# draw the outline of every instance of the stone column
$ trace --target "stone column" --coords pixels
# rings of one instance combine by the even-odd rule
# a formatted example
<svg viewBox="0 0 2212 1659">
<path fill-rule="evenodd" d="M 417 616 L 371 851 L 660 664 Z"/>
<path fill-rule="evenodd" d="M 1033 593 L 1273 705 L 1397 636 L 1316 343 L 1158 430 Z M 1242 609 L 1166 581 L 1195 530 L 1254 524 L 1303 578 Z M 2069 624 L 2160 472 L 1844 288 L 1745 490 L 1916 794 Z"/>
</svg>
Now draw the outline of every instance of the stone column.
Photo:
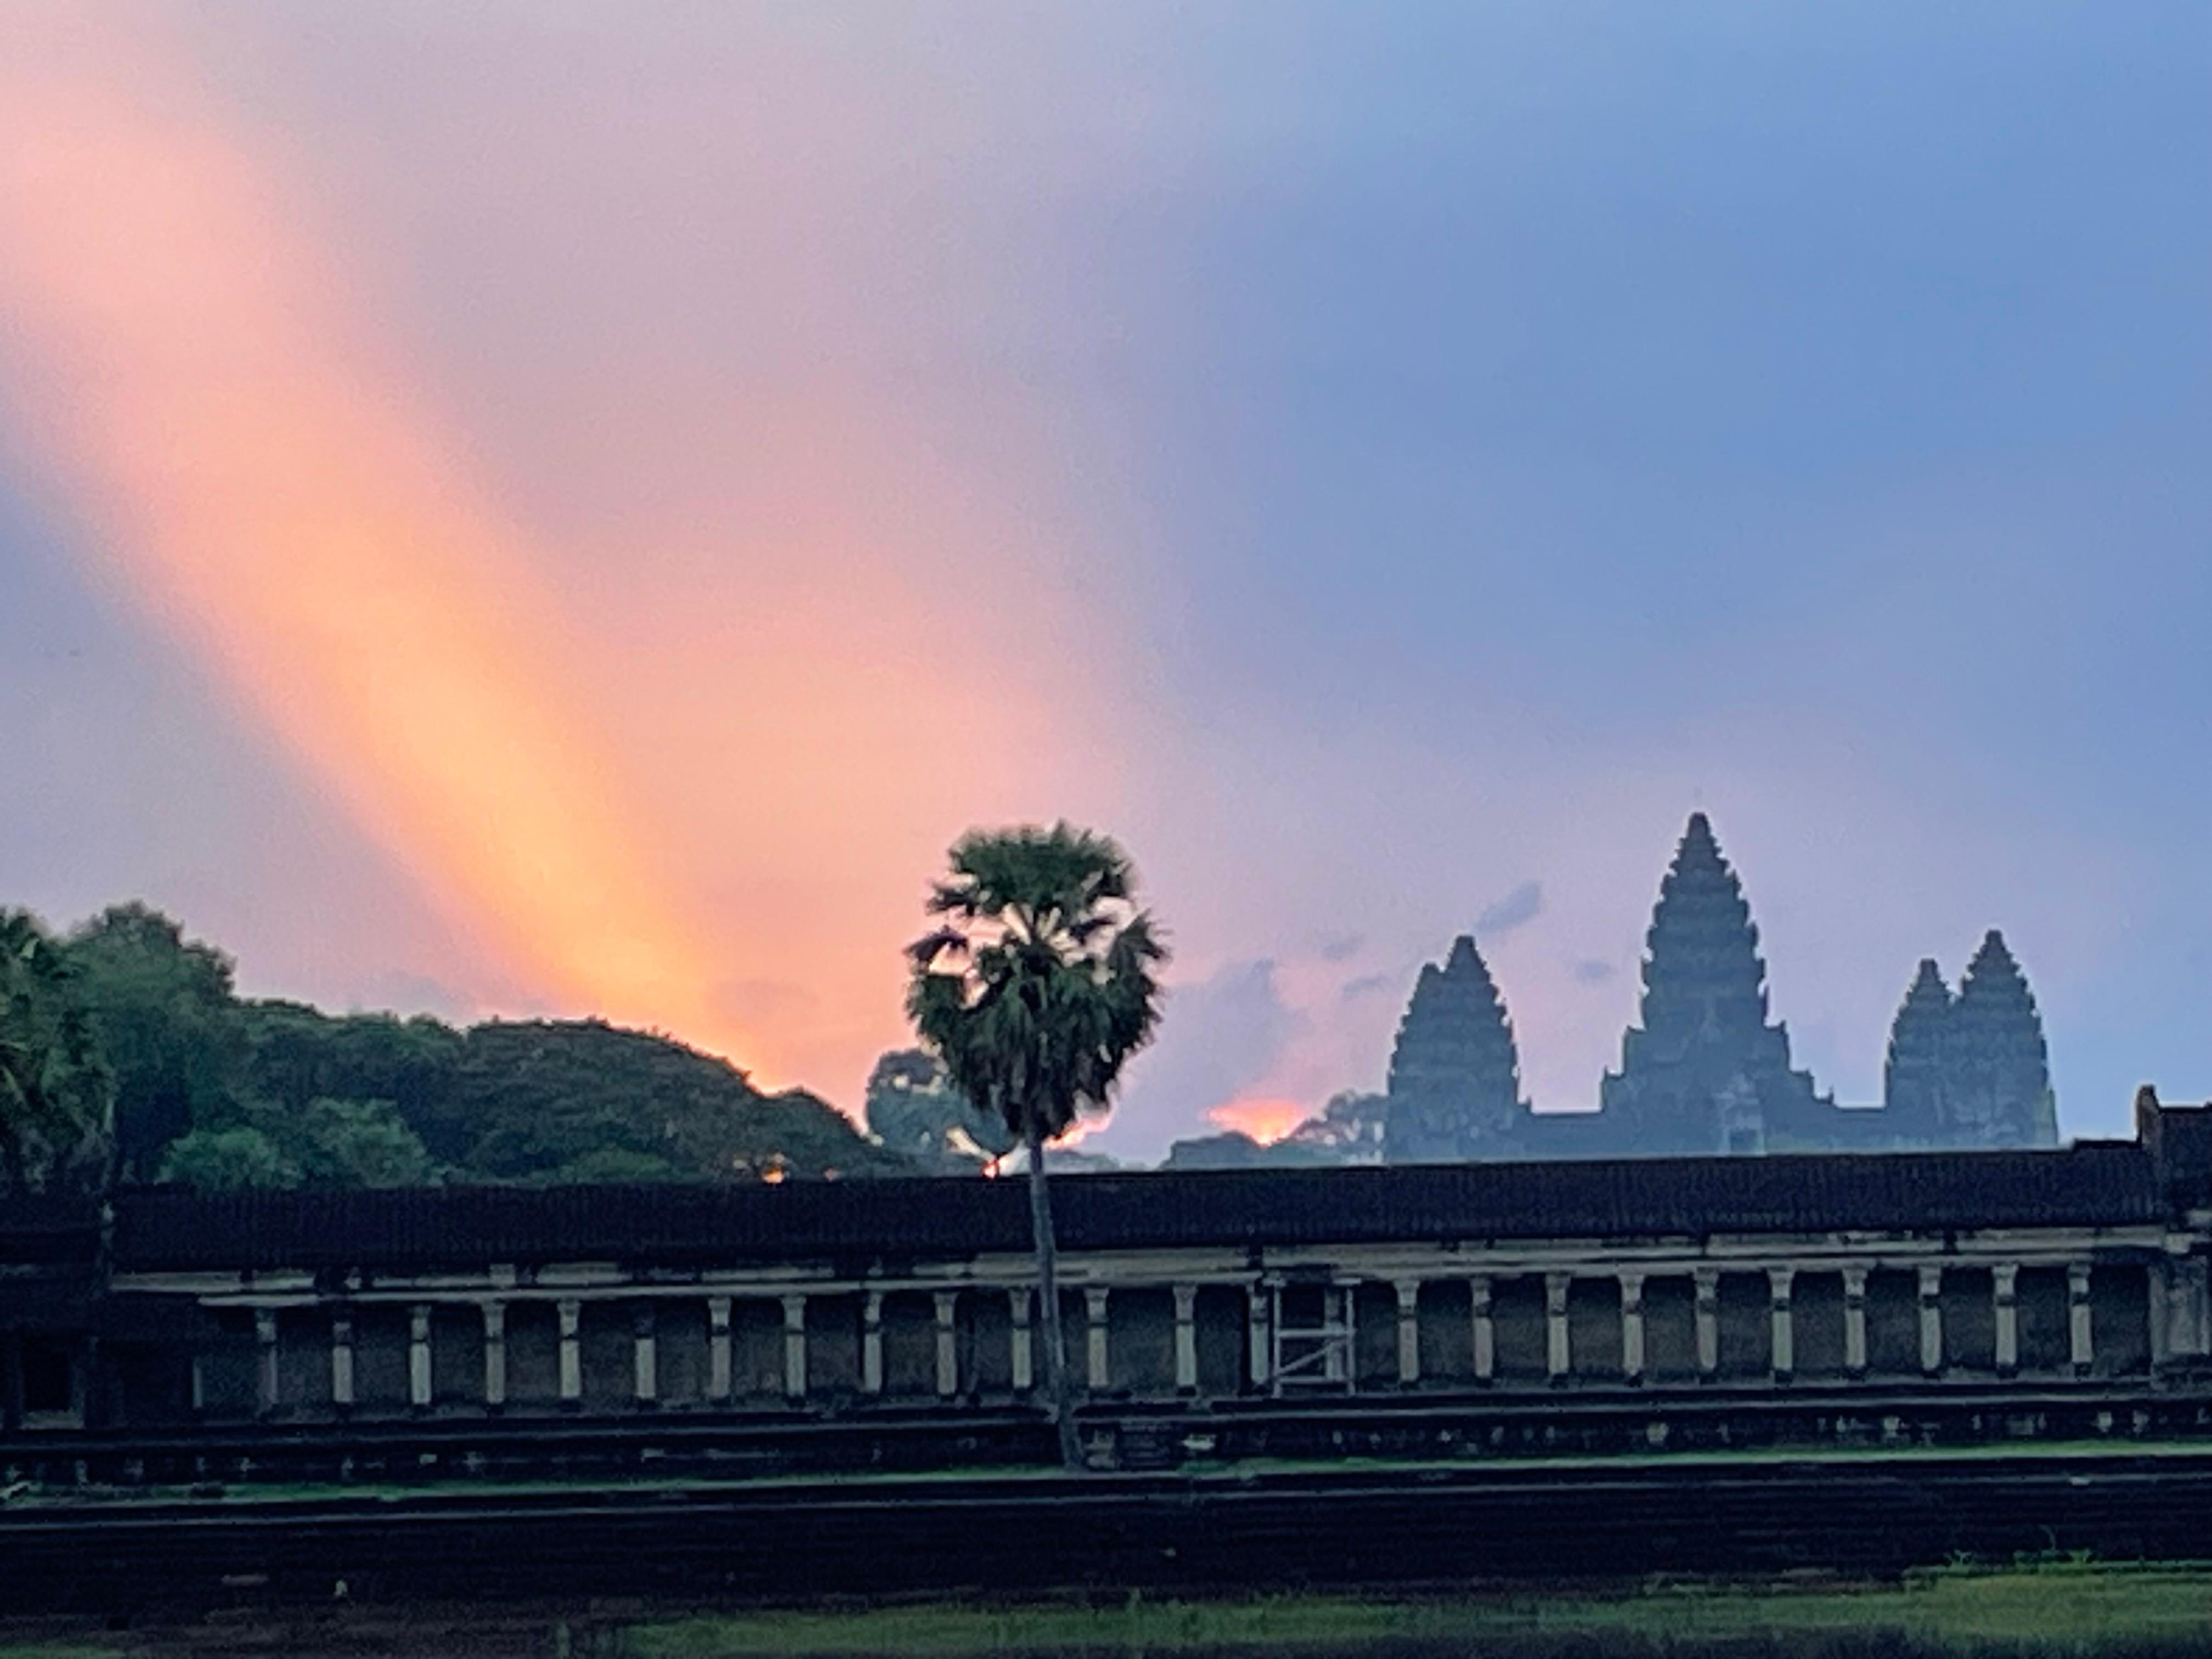
<svg viewBox="0 0 2212 1659">
<path fill-rule="evenodd" d="M 2154 1376 L 2164 1369 L 2172 1355 L 2171 1325 L 2172 1283 L 2166 1260 L 2160 1259 L 2145 1265 L 2145 1280 L 2148 1348 L 2151 1370 Z"/>
<path fill-rule="evenodd" d="M 1175 1343 L 1174 1354 L 1176 1388 L 1180 1394 L 1190 1395 L 1197 1392 L 1198 1375 L 1195 1325 L 1195 1300 L 1197 1287 L 1190 1284 L 1175 1284 L 1172 1287 L 1175 1322 Z"/>
<path fill-rule="evenodd" d="M 429 1304 L 415 1304 L 410 1309 L 410 1352 L 409 1372 L 410 1407 L 418 1412 L 428 1411 L 433 1400 L 433 1380 L 431 1340 L 432 1309 Z"/>
<path fill-rule="evenodd" d="M 580 1334 L 580 1302 L 575 1298 L 561 1298 L 556 1304 L 558 1323 L 558 1398 L 565 1407 L 580 1405 L 582 1395 L 582 1374 Z"/>
<path fill-rule="evenodd" d="M 861 1334 L 861 1391 L 866 1395 L 878 1395 L 884 1390 L 884 1341 L 882 1324 L 883 1293 L 871 1291 L 864 1297 Z"/>
<path fill-rule="evenodd" d="M 2087 1262 L 2076 1262 L 2069 1265 L 2069 1355 L 2072 1369 L 2077 1376 L 2087 1376 L 2091 1371 L 2094 1361 L 2091 1291 L 2091 1265 Z"/>
<path fill-rule="evenodd" d="M 1092 1286 L 1085 1291 L 1086 1321 L 1086 1382 L 1092 1393 L 1103 1392 L 1109 1386 L 1109 1292 L 1106 1287 Z"/>
<path fill-rule="evenodd" d="M 258 1308 L 254 1312 L 257 1346 L 256 1400 L 258 1414 L 264 1419 L 275 1415 L 280 1405 L 278 1316 L 274 1308 Z"/>
<path fill-rule="evenodd" d="M 1492 1283 L 1489 1275 L 1477 1275 L 1470 1279 L 1473 1359 L 1475 1382 L 1480 1385 L 1488 1385 L 1495 1376 L 1495 1333 L 1492 1315 Z"/>
<path fill-rule="evenodd" d="M 708 1372 L 707 1392 L 709 1401 L 726 1404 L 732 1398 L 734 1385 L 732 1327 L 732 1299 L 726 1295 L 708 1297 Z"/>
<path fill-rule="evenodd" d="M 2009 1378 L 2017 1374 L 2019 1364 L 2017 1298 L 2018 1265 L 2003 1262 L 1992 1267 L 1996 1368 L 2000 1377 Z"/>
<path fill-rule="evenodd" d="M 1707 1267 L 1693 1268 L 1695 1341 L 1698 1371 L 1701 1381 L 1710 1382 L 1717 1376 L 1718 1367 L 1718 1340 L 1717 1269 Z"/>
<path fill-rule="evenodd" d="M 957 1291 L 939 1291 L 933 1293 L 935 1340 L 935 1389 L 940 1398 L 951 1398 L 958 1393 L 958 1376 L 956 1317 L 957 1314 Z"/>
<path fill-rule="evenodd" d="M 1273 1292 L 1270 1287 L 1255 1280 L 1246 1286 L 1248 1310 L 1248 1364 L 1251 1383 L 1255 1389 L 1266 1389 L 1271 1385 L 1273 1367 L 1271 1324 Z"/>
<path fill-rule="evenodd" d="M 1867 1293 L 1869 1269 L 1863 1266 L 1848 1266 L 1844 1268 L 1844 1364 L 1847 1375 L 1853 1381 L 1863 1381 L 1868 1370 Z"/>
<path fill-rule="evenodd" d="M 349 1310 L 342 1309 L 333 1311 L 331 1322 L 331 1372 L 333 1405 L 342 1411 L 352 1407 L 356 1402 L 354 1322 Z"/>
<path fill-rule="evenodd" d="M 784 1382 L 787 1399 L 795 1403 L 805 1401 L 808 1388 L 808 1364 L 806 1315 L 807 1297 L 803 1294 L 788 1294 L 781 1298 L 784 1319 Z"/>
<path fill-rule="evenodd" d="M 1396 1349 L 1398 1379 L 1401 1385 L 1411 1387 L 1420 1380 L 1419 1308 L 1419 1281 L 1402 1279 L 1394 1282 L 1396 1302 Z"/>
<path fill-rule="evenodd" d="M 1032 1327 L 1032 1291 L 1026 1286 L 1018 1286 L 1007 1291 L 1011 1307 L 1010 1354 L 1012 1387 L 1016 1393 L 1028 1392 L 1036 1385 Z"/>
<path fill-rule="evenodd" d="M 1772 1379 L 1778 1384 L 1788 1384 L 1794 1373 L 1794 1315 L 1792 1295 L 1796 1269 L 1785 1267 L 1769 1269 L 1771 1332 L 1771 1363 Z"/>
<path fill-rule="evenodd" d="M 633 1391 L 635 1402 L 641 1406 L 651 1406 L 658 1401 L 657 1309 L 650 1299 L 641 1302 L 634 1311 L 633 1338 Z"/>
<path fill-rule="evenodd" d="M 1626 1381 L 1632 1386 L 1644 1383 L 1646 1360 L 1643 1292 L 1646 1275 L 1640 1272 L 1624 1272 L 1618 1274 L 1620 1303 L 1623 1370 Z"/>
<path fill-rule="evenodd" d="M 483 1334 L 483 1397 L 487 1409 L 496 1413 L 503 1408 L 507 1401 L 506 1304 L 498 1300 L 488 1300 L 480 1304 Z"/>
<path fill-rule="evenodd" d="M 1545 1274 L 1547 1322 L 1547 1365 L 1548 1380 L 1555 1386 L 1566 1382 L 1571 1363 L 1571 1336 L 1568 1321 L 1568 1302 L 1571 1276 L 1562 1272 Z"/>
<path fill-rule="evenodd" d="M 1943 1369 L 1943 1339 L 1941 1304 L 1942 1267 L 1937 1264 L 1922 1264 L 1918 1269 L 1918 1309 L 1921 1367 L 1924 1376 L 1932 1378 L 1941 1375 Z"/>
</svg>

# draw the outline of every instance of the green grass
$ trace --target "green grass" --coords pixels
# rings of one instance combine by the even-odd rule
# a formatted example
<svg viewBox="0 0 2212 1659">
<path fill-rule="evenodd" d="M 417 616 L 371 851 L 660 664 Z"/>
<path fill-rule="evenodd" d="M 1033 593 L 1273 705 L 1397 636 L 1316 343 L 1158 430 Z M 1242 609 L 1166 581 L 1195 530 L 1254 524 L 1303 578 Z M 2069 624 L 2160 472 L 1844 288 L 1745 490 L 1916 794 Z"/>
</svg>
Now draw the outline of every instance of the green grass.
<svg viewBox="0 0 2212 1659">
<path fill-rule="evenodd" d="M 2172 1655 L 2212 1651 L 2212 1569 L 2105 1567 L 2066 1563 L 2002 1571 L 1941 1570 L 1887 1587 L 1655 1585 L 1618 1596 L 1515 1595 L 1417 1601 L 1300 1596 L 1232 1602 L 1133 1601 L 1115 1607 L 921 1606 L 854 1612 L 775 1612 L 645 1624 L 631 1629 L 619 1651 L 635 1659 L 751 1659 L 757 1656 L 963 1659 L 996 1655 L 1228 1656 L 1300 1655 L 1342 1659 L 1365 1653 L 1559 1659 L 1641 1656 L 1878 1654 L 1899 1656 Z"/>
</svg>

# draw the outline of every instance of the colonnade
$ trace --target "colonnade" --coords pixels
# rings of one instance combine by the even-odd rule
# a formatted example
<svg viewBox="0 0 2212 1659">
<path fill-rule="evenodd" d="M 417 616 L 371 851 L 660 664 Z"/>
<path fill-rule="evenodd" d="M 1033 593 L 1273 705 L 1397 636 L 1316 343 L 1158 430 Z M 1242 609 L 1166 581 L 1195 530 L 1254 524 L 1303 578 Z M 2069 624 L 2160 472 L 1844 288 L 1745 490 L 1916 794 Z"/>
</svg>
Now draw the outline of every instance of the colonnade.
<svg viewBox="0 0 2212 1659">
<path fill-rule="evenodd" d="M 1450 1387 L 1616 1386 L 1761 1379 L 1723 1368 L 1723 1279 L 1734 1353 L 1763 1352 L 1765 1381 L 1785 1385 L 1799 1376 L 1807 1331 L 1798 1295 L 1810 1276 L 1821 1276 L 1819 1370 L 1826 1381 L 1909 1375 L 1912 1337 L 1921 1377 L 1947 1374 L 1946 1273 L 1970 1273 L 1978 1372 L 2008 1377 L 2022 1370 L 2021 1274 L 2039 1270 L 2038 1364 L 2043 1375 L 2089 1376 L 2121 1333 L 2103 1331 L 2092 1278 L 2100 1264 L 2143 1273 L 2142 1331 L 2126 1338 L 2151 1364 L 2164 1358 L 2157 1263 L 2094 1264 L 2090 1259 L 1946 1260 L 1756 1266 L 1749 1263 L 1531 1264 L 1506 1271 L 1213 1271 L 1181 1278 L 1078 1268 L 1065 1291 L 1064 1323 L 1076 1384 L 1091 1393 L 1255 1394 Z M 841 1397 L 1024 1395 L 1042 1382 L 1032 1285 L 1019 1283 L 670 1285 L 516 1286 L 510 1279 L 483 1291 L 446 1285 L 416 1299 L 403 1287 L 337 1300 L 299 1297 L 228 1303 L 252 1312 L 253 1410 L 399 1408 L 422 1412 L 458 1403 L 489 1410 L 759 1404 L 801 1406 Z M 316 1326 L 327 1310 L 327 1376 L 301 1397 L 301 1310 Z M 528 1400 L 516 1401 L 510 1350 L 515 1314 L 526 1307 L 538 1333 Z M 374 1402 L 363 1400 L 363 1320 L 376 1319 L 380 1388 Z M 886 1370 L 886 1304 L 902 1297 L 899 1387 Z M 1886 1271 L 1882 1364 L 1870 1344 L 1869 1283 Z M 663 1338 L 677 1312 L 685 1322 L 677 1388 L 667 1386 Z M 1654 1296 L 1664 1285 L 1668 1364 L 1655 1363 Z M 1514 1298 L 1514 1364 L 1505 1365 L 1500 1322 Z M 586 1308 L 597 1303 L 623 1310 L 595 1315 L 587 1394 Z M 819 1346 L 835 1338 L 836 1382 L 825 1383 Z M 973 1348 L 988 1341 L 991 1380 L 980 1384 Z M 738 1315 L 747 1309 L 746 1364 L 739 1376 Z M 1141 1361 L 1117 1351 L 1117 1314 L 1125 1339 L 1146 1350 Z M 195 1355 L 193 1403 L 211 1406 Z M 1841 1357 L 1836 1364 L 1836 1285 L 1840 1279 Z M 817 1300 L 831 1301 L 819 1330 L 809 1323 Z M 627 1364 L 615 1358 L 627 1316 Z M 1540 1370 L 1534 1327 L 1540 1291 Z M 1900 1307 L 1900 1279 L 1912 1291 L 1909 1312 Z M 2051 1322 L 2063 1316 L 2063 1359 Z M 551 1308 L 550 1370 L 544 1338 Z M 980 1304 L 993 1302 L 984 1337 Z"/>
</svg>

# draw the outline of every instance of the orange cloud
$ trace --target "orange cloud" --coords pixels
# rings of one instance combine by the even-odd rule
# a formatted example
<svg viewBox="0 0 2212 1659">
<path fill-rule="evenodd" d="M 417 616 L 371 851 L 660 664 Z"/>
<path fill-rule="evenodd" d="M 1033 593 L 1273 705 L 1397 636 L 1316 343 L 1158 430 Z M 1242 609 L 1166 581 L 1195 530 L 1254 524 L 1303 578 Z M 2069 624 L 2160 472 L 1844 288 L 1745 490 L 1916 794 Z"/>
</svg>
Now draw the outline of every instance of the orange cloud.
<svg viewBox="0 0 2212 1659">
<path fill-rule="evenodd" d="M 649 469 L 651 483 L 582 531 L 563 519 L 569 483 L 591 467 L 550 446 L 496 472 L 444 401 L 371 295 L 321 182 L 289 145 L 210 96 L 188 37 L 166 39 L 147 15 L 55 8 L 12 13 L 0 64 L 0 320 L 15 445 L 106 559 L 121 592 L 194 647 L 218 679 L 532 995 L 554 1006 L 670 1029 L 783 1081 L 803 1078 L 849 1101 L 873 1051 L 900 1040 L 897 946 L 920 926 L 921 889 L 949 838 L 969 823 L 1082 809 L 1053 787 L 1085 754 L 1065 741 L 1073 702 L 1036 556 L 891 428 L 898 416 L 828 383 L 723 407 L 715 391 L 677 384 L 569 386 L 572 429 L 594 434 L 598 466 Z M 972 586 L 937 600 L 929 579 L 973 556 Z M 975 606 L 995 572 L 1001 617 Z M 973 639 L 981 668 L 945 665 Z"/>
<path fill-rule="evenodd" d="M 1235 1101 L 1212 1107 L 1206 1116 L 1219 1128 L 1243 1134 L 1265 1146 L 1282 1139 L 1313 1115 L 1313 1109 L 1293 1100 L 1263 1098 Z"/>
</svg>

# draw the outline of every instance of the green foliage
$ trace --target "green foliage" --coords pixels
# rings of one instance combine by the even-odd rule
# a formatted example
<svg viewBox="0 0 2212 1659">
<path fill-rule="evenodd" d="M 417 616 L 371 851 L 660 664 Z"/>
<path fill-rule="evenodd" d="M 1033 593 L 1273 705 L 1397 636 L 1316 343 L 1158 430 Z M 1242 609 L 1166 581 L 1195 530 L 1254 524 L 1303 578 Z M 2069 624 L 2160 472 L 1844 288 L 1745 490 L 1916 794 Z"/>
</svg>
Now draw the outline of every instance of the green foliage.
<svg viewBox="0 0 2212 1659">
<path fill-rule="evenodd" d="M 951 1173 L 970 1172 L 1013 1150 L 1017 1139 L 1002 1121 L 979 1110 L 951 1082 L 940 1060 L 923 1049 L 902 1049 L 884 1054 L 875 1065 L 866 1088 L 866 1111 L 868 1127 L 888 1149 L 912 1159 L 923 1169 Z"/>
<path fill-rule="evenodd" d="M 953 1085 L 1020 1139 L 1058 1138 L 1086 1110 L 1103 1110 L 1126 1059 L 1149 1040 L 1158 1023 L 1160 999 L 1158 970 L 1168 953 L 1150 918 L 1133 903 L 1133 872 L 1126 854 L 1110 839 L 1062 824 L 968 834 L 950 850 L 950 876 L 934 885 L 928 907 L 945 924 L 912 947 L 908 1011 L 926 1045 L 939 1055 Z"/>
<path fill-rule="evenodd" d="M 157 1171 L 161 1181 L 183 1182 L 205 1192 L 296 1187 L 301 1184 L 301 1172 L 264 1131 L 246 1124 L 227 1127 L 194 1130 L 168 1146 Z"/>
<path fill-rule="evenodd" d="M 399 1118 L 422 1136 L 437 1157 L 450 1162 L 460 1157 L 466 1129 L 451 1121 L 450 1103 L 465 1042 L 464 1034 L 434 1018 L 369 1012 L 334 1017 L 307 1005 L 284 1001 L 247 1001 L 239 1009 L 247 1043 L 247 1085 L 255 1098 L 296 1112 L 319 1099 L 389 1102 Z"/>
<path fill-rule="evenodd" d="M 185 940 L 178 924 L 142 903 L 113 906 L 68 937 L 66 949 L 81 980 L 94 1034 L 116 1079 L 115 1125 L 119 1164 L 125 1175 L 152 1175 L 166 1145 L 191 1130 L 237 1125 L 246 1115 L 247 1039 L 234 992 L 230 959 L 206 945 Z"/>
<path fill-rule="evenodd" d="M 350 1188 L 387 1188 L 433 1184 L 440 1171 L 418 1135 L 404 1122 L 392 1102 L 343 1100 L 325 1097 L 313 1100 L 303 1114 L 283 1120 L 292 1127 L 290 1135 L 276 1137 L 309 1185 Z"/>
<path fill-rule="evenodd" d="M 577 1171 L 622 1168 L 629 1178 L 724 1179 L 784 1174 L 869 1173 L 901 1165 L 868 1144 L 836 1109 L 801 1090 L 763 1097 L 736 1067 L 659 1035 L 587 1022 L 489 1022 L 467 1032 L 441 1121 L 467 1127 L 458 1163 L 473 1175 L 504 1180 L 574 1180 Z"/>
<path fill-rule="evenodd" d="M 27 916 L 0 911 L 6 1002 L 0 1033 L 0 1174 L 17 1182 L 45 1179 L 58 1159 L 93 1158 L 112 1110 L 121 1174 L 127 1179 L 173 1178 L 214 1187 L 306 1184 L 340 1187 L 409 1185 L 444 1179 L 538 1182 L 702 1180 L 872 1173 L 912 1169 L 909 1162 L 867 1141 L 836 1109 L 804 1091 L 763 1096 L 736 1067 L 660 1036 L 596 1022 L 494 1022 L 460 1031 L 434 1018 L 379 1013 L 334 1016 L 297 1002 L 237 999 L 230 960 L 144 904 L 114 906 L 58 943 Z"/>
<path fill-rule="evenodd" d="M 77 1174 L 93 1178 L 106 1153 L 114 1099 L 113 1078 L 100 1055 L 78 972 L 65 952 L 34 919 L 22 911 L 0 910 L 0 1179 L 15 1191 L 27 1191 Z"/>
</svg>

